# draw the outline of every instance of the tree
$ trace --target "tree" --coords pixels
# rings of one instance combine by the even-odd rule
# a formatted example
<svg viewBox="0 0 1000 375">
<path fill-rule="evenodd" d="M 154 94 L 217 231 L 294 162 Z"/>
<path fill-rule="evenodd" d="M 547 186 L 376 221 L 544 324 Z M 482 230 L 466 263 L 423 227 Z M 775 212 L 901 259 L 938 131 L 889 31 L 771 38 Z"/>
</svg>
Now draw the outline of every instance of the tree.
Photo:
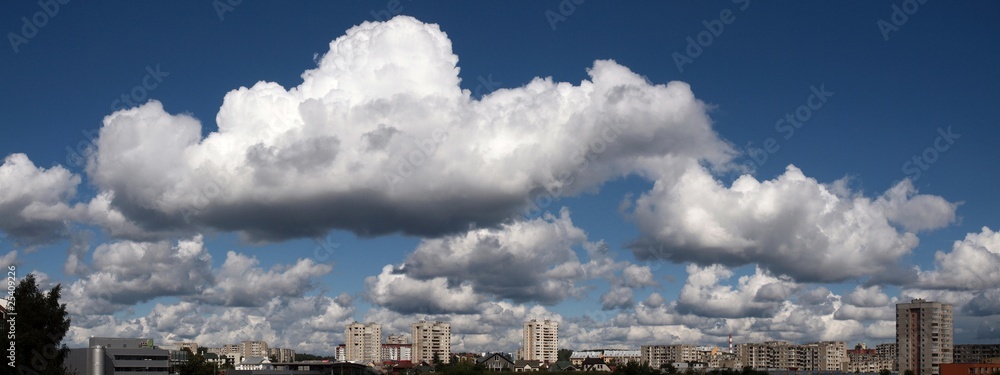
<svg viewBox="0 0 1000 375">
<path fill-rule="evenodd" d="M 905 370 L 904 375 L 915 375 L 915 372 L 911 369 L 907 369 L 909 370 Z"/>
<path fill-rule="evenodd" d="M 624 364 L 616 367 L 613 373 L 615 374 L 628 375 L 651 375 L 658 374 L 658 371 L 653 369 L 646 363 L 641 363 L 633 361 L 629 361 Z"/>
<path fill-rule="evenodd" d="M 568 349 L 558 349 L 557 354 L 557 360 L 560 361 L 569 361 L 573 352 L 572 350 Z"/>
<path fill-rule="evenodd" d="M 188 353 L 186 362 L 178 366 L 177 369 L 179 375 L 215 375 L 216 371 L 216 368 L 214 364 L 210 363 L 200 354 L 192 354 L 188 348 L 182 349 Z"/>
<path fill-rule="evenodd" d="M 14 343 L 17 350 L 14 357 L 18 373 L 36 375 L 65 375 L 70 373 L 66 368 L 64 362 L 69 350 L 66 346 L 61 343 L 70 326 L 70 320 L 66 311 L 66 305 L 59 303 L 61 292 L 61 285 L 56 285 L 48 293 L 40 292 L 34 274 L 29 274 L 15 287 L 12 302 L 9 298 L 7 321 L 14 320 Z M 10 346 L 9 330 L 4 332 L 5 342 L 4 349 Z M 12 279 L 8 277 L 8 287 L 12 286 Z"/>
<path fill-rule="evenodd" d="M 891 371 L 887 369 L 883 369 L 879 371 L 879 375 L 891 375 Z"/>
</svg>

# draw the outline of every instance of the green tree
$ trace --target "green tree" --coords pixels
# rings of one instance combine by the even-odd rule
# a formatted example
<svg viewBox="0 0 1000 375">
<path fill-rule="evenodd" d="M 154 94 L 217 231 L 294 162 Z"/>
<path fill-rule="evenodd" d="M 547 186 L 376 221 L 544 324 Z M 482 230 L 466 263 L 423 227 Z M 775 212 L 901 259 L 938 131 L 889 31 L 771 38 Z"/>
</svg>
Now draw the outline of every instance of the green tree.
<svg viewBox="0 0 1000 375">
<path fill-rule="evenodd" d="M 70 326 L 70 320 L 66 311 L 66 305 L 59 303 L 61 292 L 61 285 L 57 285 L 46 293 L 39 291 L 34 274 L 29 274 L 15 287 L 12 302 L 8 296 L 9 313 L 6 318 L 8 322 L 14 320 L 14 344 L 16 349 L 14 360 L 18 374 L 45 375 L 65 375 L 70 373 L 66 368 L 64 362 L 69 349 L 61 343 Z M 10 347 L 9 329 L 4 333 L 5 349 Z M 13 283 L 9 277 L 8 286 Z M 9 358 L 5 367 L 10 364 Z"/>
<path fill-rule="evenodd" d="M 569 349 L 558 349 L 557 354 L 557 360 L 560 361 L 569 361 L 573 351 Z"/>
<path fill-rule="evenodd" d="M 887 369 L 883 369 L 879 371 L 879 375 L 891 375 L 891 371 Z"/>
<path fill-rule="evenodd" d="M 622 365 L 617 366 L 614 371 L 613 374 L 630 375 L 651 375 L 658 374 L 658 371 L 653 369 L 646 363 L 642 363 L 630 361 Z"/>
<path fill-rule="evenodd" d="M 182 349 L 188 353 L 186 362 L 178 366 L 177 369 L 179 375 L 215 375 L 216 371 L 216 368 L 214 364 L 210 363 L 200 354 L 192 354 L 188 348 Z"/>
</svg>

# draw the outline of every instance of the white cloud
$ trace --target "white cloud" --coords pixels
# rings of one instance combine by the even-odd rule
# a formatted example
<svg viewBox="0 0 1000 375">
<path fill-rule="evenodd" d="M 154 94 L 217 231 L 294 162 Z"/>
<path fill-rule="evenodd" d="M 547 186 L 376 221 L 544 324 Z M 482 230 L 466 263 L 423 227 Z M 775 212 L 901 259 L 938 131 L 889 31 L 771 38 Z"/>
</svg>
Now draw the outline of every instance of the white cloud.
<svg viewBox="0 0 1000 375">
<path fill-rule="evenodd" d="M 468 313 L 473 311 L 479 302 L 483 301 L 484 297 L 475 293 L 471 283 L 465 282 L 458 285 L 449 285 L 448 279 L 444 277 L 438 277 L 426 280 L 420 280 L 409 277 L 404 270 L 398 270 L 387 264 L 379 275 L 367 277 L 365 282 L 366 296 L 371 302 L 393 310 L 405 313 L 415 313 L 436 314 L 454 312 L 461 312 Z"/>
<path fill-rule="evenodd" d="M 15 153 L 7 156 L 0 167 L 0 229 L 16 240 L 31 243 L 47 242 L 64 235 L 65 227 L 63 218 L 50 213 L 64 210 L 67 201 L 75 196 L 77 187 L 82 179 L 59 165 L 47 169 L 35 166 L 25 154 Z"/>
<path fill-rule="evenodd" d="M 332 267 L 325 264 L 319 264 L 310 259 L 298 259 L 295 264 L 287 266 L 276 266 L 266 271 L 259 267 L 259 260 L 229 250 L 226 260 L 217 273 L 217 282 L 194 298 L 212 304 L 248 307 L 260 306 L 277 296 L 300 297 L 317 285 L 315 279 L 332 271 Z"/>
<path fill-rule="evenodd" d="M 688 278 L 680 293 L 677 307 L 679 311 L 707 317 L 735 318 L 740 317 L 769 317 L 775 314 L 797 286 L 789 280 L 783 280 L 768 274 L 758 267 L 753 275 L 742 276 L 738 279 L 736 288 L 721 284 L 733 276 L 733 272 L 724 266 L 718 265 L 702 267 L 692 264 L 687 266 Z"/>
<path fill-rule="evenodd" d="M 979 233 L 968 233 L 963 241 L 954 241 L 951 252 L 939 251 L 935 253 L 935 270 L 920 271 L 918 286 L 925 288 L 934 288 L 968 290 L 979 290 L 1000 288 L 1000 234 L 984 226 Z"/>
<path fill-rule="evenodd" d="M 395 232 L 434 235 L 496 225 L 534 205 L 527 202 L 547 192 L 557 197 L 593 189 L 609 179 L 640 171 L 640 165 L 662 159 L 698 160 L 722 167 L 736 152 L 713 132 L 704 104 L 694 97 L 687 83 L 654 84 L 612 61 L 596 61 L 588 71 L 591 79 L 575 85 L 537 78 L 523 87 L 499 90 L 478 100 L 459 88 L 458 66 L 448 38 L 437 26 L 399 16 L 387 22 L 363 23 L 330 43 L 330 51 L 319 60 L 317 68 L 304 73 L 302 85 L 289 89 L 267 82 L 228 92 L 216 118 L 219 129 L 203 138 L 199 121 L 187 115 L 168 115 L 156 101 L 107 116 L 87 166 L 88 175 L 111 202 L 105 224 L 171 232 L 197 225 L 242 232 L 255 239 L 274 240 L 321 234 L 332 228 L 346 229 L 365 236 Z M 118 228 L 121 236 L 137 236 L 132 230 Z"/>
<path fill-rule="evenodd" d="M 665 258 L 676 262 L 693 261 L 702 264 L 718 263 L 733 266 L 755 263 L 776 274 L 787 275 L 803 282 L 831 282 L 881 274 L 897 267 L 898 259 L 908 253 L 919 243 L 914 233 L 897 231 L 894 224 L 927 230 L 945 224 L 954 219 L 954 206 L 935 196 L 916 195 L 906 180 L 875 201 L 858 194 L 851 194 L 839 183 L 830 187 L 804 175 L 797 167 L 788 166 L 785 173 L 772 180 L 760 181 L 746 174 L 726 188 L 704 168 L 691 162 L 682 172 L 663 171 L 651 191 L 638 198 L 632 215 L 644 236 L 632 247 L 639 258 Z M 919 217 L 919 222 L 898 223 L 905 211 L 907 217 Z"/>
<path fill-rule="evenodd" d="M 845 301 L 852 305 L 860 307 L 882 307 L 890 305 L 890 298 L 883 292 L 881 287 L 876 285 L 875 286 L 863 287 L 859 285 L 845 298 Z"/>
</svg>

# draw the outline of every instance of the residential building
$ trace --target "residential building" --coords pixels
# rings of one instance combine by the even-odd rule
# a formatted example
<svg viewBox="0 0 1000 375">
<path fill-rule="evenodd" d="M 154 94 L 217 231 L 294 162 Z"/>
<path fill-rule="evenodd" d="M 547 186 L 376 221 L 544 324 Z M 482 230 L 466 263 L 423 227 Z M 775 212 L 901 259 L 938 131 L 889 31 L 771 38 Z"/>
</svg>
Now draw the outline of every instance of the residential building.
<svg viewBox="0 0 1000 375">
<path fill-rule="evenodd" d="M 146 375 L 167 375 L 169 370 L 169 351 L 155 347 L 152 339 L 138 338 L 121 338 L 91 337 L 88 344 L 88 348 L 78 348 L 70 349 L 65 362 L 66 367 L 72 372 L 81 374 L 122 375 L 132 375 L 139 373 Z"/>
<path fill-rule="evenodd" d="M 270 348 L 270 357 L 274 358 L 276 362 L 295 362 L 295 353 L 292 349 L 282 348 Z"/>
<path fill-rule="evenodd" d="M 382 345 L 382 360 L 385 362 L 391 362 L 395 363 L 402 362 L 412 362 L 412 348 L 410 344 L 394 343 L 387 343 Z"/>
<path fill-rule="evenodd" d="M 575 351 L 571 353 L 570 360 L 571 364 L 577 368 L 581 368 L 583 361 L 587 358 L 603 358 L 603 351 L 599 350 L 586 350 L 582 351 Z"/>
<path fill-rule="evenodd" d="M 266 341 L 242 341 L 238 346 L 238 352 L 241 358 L 244 359 L 255 357 L 267 358 L 270 354 L 270 350 Z"/>
<path fill-rule="evenodd" d="M 385 343 L 388 344 L 409 344 L 409 340 L 405 334 L 396 334 L 394 335 L 387 335 Z"/>
<path fill-rule="evenodd" d="M 235 370 L 244 371 L 256 371 L 273 370 L 273 366 L 271 362 L 268 358 L 264 357 L 248 357 L 241 362 L 235 365 Z"/>
<path fill-rule="evenodd" d="M 412 354 L 414 363 L 426 362 L 431 363 L 436 353 L 441 362 L 446 364 L 450 362 L 451 350 L 451 336 L 450 323 L 444 322 L 435 322 L 419 321 L 411 325 Z"/>
<path fill-rule="evenodd" d="M 879 365 L 878 354 L 876 349 L 869 349 L 855 348 L 857 349 L 847 350 L 848 360 L 846 371 L 850 373 L 875 373 L 879 372 Z"/>
<path fill-rule="evenodd" d="M 545 366 L 542 361 L 536 360 L 525 360 L 516 360 L 514 363 L 514 372 L 532 372 L 539 371 Z"/>
<path fill-rule="evenodd" d="M 953 363 L 985 363 L 988 359 L 995 358 L 1000 358 L 1000 344 L 958 344 L 954 346 L 953 359 Z"/>
<path fill-rule="evenodd" d="M 792 344 L 786 341 L 770 341 L 761 343 L 745 343 L 736 345 L 736 352 L 737 360 L 732 362 L 758 369 L 828 371 L 843 371 L 846 367 L 849 360 L 846 350 L 846 343 L 829 341 L 804 344 L 800 345 Z"/>
<path fill-rule="evenodd" d="M 669 364 L 676 362 L 685 362 L 698 360 L 698 349 L 693 345 L 649 345 L 647 346 L 641 346 L 640 350 L 641 360 L 648 363 L 652 367 L 657 369 Z"/>
<path fill-rule="evenodd" d="M 943 303 L 915 299 L 908 303 L 901 303 L 896 305 L 896 335 L 898 370 L 901 373 L 911 369 L 918 375 L 940 375 L 939 364 L 953 363 L 953 322 L 952 305 Z"/>
<path fill-rule="evenodd" d="M 544 363 L 555 363 L 558 358 L 558 322 L 547 319 L 543 321 L 533 320 L 524 323 L 523 330 L 523 349 L 521 359 L 530 360 L 538 360 Z"/>
<path fill-rule="evenodd" d="M 632 362 L 640 363 L 642 359 L 641 354 L 641 350 L 603 350 L 603 356 L 604 360 L 609 363 L 612 364 L 620 365 Z"/>
<path fill-rule="evenodd" d="M 347 358 L 346 349 L 346 344 L 340 344 L 335 350 L 335 360 L 338 362 L 346 362 L 346 356 Z"/>
<path fill-rule="evenodd" d="M 512 371 L 514 367 L 514 362 L 508 357 L 501 353 L 492 353 L 481 358 L 477 363 L 482 365 L 487 371 L 496 372 L 501 372 Z"/>
<path fill-rule="evenodd" d="M 887 369 L 893 372 L 898 372 L 897 353 L 897 347 L 895 343 L 884 343 L 876 346 L 876 350 L 878 358 L 878 366 L 879 370 L 883 369 Z"/>
<path fill-rule="evenodd" d="M 994 373 L 1000 371 L 1000 363 L 978 363 L 974 364 L 970 363 L 954 363 L 950 364 L 940 364 L 939 368 L 940 372 L 940 375 L 989 375 Z"/>
<path fill-rule="evenodd" d="M 382 351 L 382 342 L 381 325 L 377 323 L 372 323 L 364 324 L 356 322 L 347 325 L 345 330 L 346 350 L 346 361 L 359 363 L 380 362 Z"/>
<path fill-rule="evenodd" d="M 591 371 L 604 372 L 611 372 L 610 366 L 601 358 L 586 358 L 583 362 L 580 368 L 583 371 L 587 372 Z"/>
</svg>

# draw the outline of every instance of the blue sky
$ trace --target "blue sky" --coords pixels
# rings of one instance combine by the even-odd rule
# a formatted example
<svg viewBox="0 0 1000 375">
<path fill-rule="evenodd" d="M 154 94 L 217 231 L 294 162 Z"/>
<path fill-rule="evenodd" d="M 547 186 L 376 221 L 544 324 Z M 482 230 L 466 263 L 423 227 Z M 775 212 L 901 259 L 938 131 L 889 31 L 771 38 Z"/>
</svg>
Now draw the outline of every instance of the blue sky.
<svg viewBox="0 0 1000 375">
<path fill-rule="evenodd" d="M 689 3 L 535 2 L 426 2 L 405 0 L 350 3 L 202 2 L 4 3 L 0 23 L 9 43 L 0 58 L 3 172 L 0 176 L 0 253 L 23 273 L 37 270 L 48 284 L 63 283 L 74 314 L 73 344 L 93 334 L 150 336 L 165 341 L 195 339 L 214 345 L 261 337 L 302 351 L 327 352 L 341 340 L 344 322 L 373 319 L 401 332 L 416 318 L 451 320 L 461 350 L 514 350 L 522 320 L 547 316 L 561 321 L 563 342 L 574 348 L 679 342 L 722 344 L 729 332 L 744 342 L 768 339 L 889 342 L 892 302 L 923 296 L 956 304 L 956 342 L 995 342 L 1000 330 L 1000 251 L 997 153 L 1000 44 L 996 3 L 923 2 L 777 3 L 730 1 Z M 399 185 L 380 183 L 428 139 L 434 143 Z M 526 200 L 538 199 L 556 187 L 563 189 L 540 215 L 523 215 Z M 602 150 L 593 146 L 604 125 L 623 131 Z M 574 172 L 571 151 L 583 149 L 595 157 Z M 494 321 L 496 332 L 478 332 L 476 321 Z M 200 237 L 189 251 L 179 244 Z M 303 71 L 317 72 L 305 86 Z"/>
</svg>

